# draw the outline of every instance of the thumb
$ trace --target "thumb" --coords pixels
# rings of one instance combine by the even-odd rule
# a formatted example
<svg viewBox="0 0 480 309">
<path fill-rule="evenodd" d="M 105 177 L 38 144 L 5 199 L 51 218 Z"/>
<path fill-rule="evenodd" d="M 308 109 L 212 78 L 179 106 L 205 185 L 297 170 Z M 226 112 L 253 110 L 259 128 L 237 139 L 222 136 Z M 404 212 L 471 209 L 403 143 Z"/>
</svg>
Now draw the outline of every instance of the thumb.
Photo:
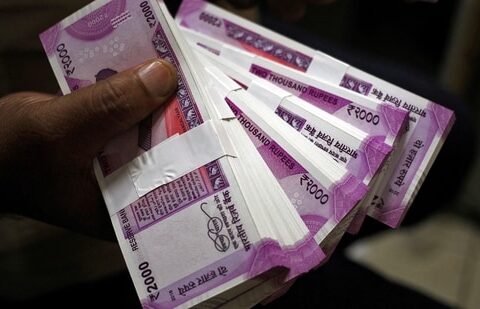
<svg viewBox="0 0 480 309">
<path fill-rule="evenodd" d="M 167 61 L 157 59 L 148 61 L 143 64 L 117 74 L 107 79 L 68 95 L 53 100 L 49 107 L 49 113 L 54 113 L 56 121 L 55 127 L 62 130 L 64 137 L 72 137 L 81 144 L 93 147 L 89 149 L 96 152 L 109 140 L 142 120 L 159 107 L 171 96 L 177 85 L 175 68 Z"/>
</svg>

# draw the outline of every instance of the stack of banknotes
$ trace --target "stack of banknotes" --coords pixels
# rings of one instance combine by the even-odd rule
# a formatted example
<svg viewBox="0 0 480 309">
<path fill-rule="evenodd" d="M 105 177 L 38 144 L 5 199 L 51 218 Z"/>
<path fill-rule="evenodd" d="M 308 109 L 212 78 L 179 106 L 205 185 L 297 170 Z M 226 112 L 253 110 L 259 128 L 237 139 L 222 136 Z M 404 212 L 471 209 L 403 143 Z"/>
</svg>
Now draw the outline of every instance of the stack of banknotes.
<svg viewBox="0 0 480 309">
<path fill-rule="evenodd" d="M 178 69 L 178 89 L 168 104 L 122 135 L 109 142 L 95 160 L 94 167 L 120 246 L 143 308 L 200 307 L 249 307 L 284 293 L 297 277 L 325 263 L 345 232 L 356 233 L 367 215 L 393 227 L 400 225 L 455 120 L 452 111 L 315 50 L 239 17 L 202 0 L 184 0 L 174 20 L 161 0 L 97 0 L 41 34 L 40 38 L 63 93 L 68 94 L 152 58 L 166 59 Z"/>
</svg>

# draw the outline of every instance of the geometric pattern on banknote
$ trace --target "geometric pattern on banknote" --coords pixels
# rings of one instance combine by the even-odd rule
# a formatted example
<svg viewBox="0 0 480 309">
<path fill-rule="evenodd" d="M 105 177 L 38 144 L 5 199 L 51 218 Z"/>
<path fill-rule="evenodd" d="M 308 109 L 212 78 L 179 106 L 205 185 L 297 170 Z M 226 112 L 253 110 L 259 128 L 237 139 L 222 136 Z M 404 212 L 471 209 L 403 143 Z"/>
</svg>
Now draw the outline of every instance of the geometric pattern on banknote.
<svg viewBox="0 0 480 309">
<path fill-rule="evenodd" d="M 218 161 L 213 161 L 205 165 L 212 188 L 216 191 L 221 190 L 229 186 L 229 184 Z"/>
<path fill-rule="evenodd" d="M 327 218 L 322 216 L 311 214 L 307 214 L 305 215 L 301 215 L 301 217 L 303 221 L 312 235 L 315 235 L 325 224 L 328 220 Z"/>
<path fill-rule="evenodd" d="M 356 78 L 347 74 L 345 74 L 340 84 L 340 86 L 354 91 L 358 93 L 360 93 L 364 95 L 368 95 L 372 87 L 372 84 Z"/>
<path fill-rule="evenodd" d="M 113 18 L 112 17 L 111 24 L 114 29 L 121 25 L 123 23 L 132 18 L 132 16 L 129 11 L 125 11 L 119 15 Z"/>
<path fill-rule="evenodd" d="M 294 114 L 286 110 L 281 107 L 277 107 L 275 113 L 286 122 L 291 126 L 298 131 L 300 131 L 305 123 L 307 121 L 306 120 L 297 115 Z"/>
<path fill-rule="evenodd" d="M 306 71 L 312 60 L 312 58 L 306 55 L 300 53 L 289 48 L 274 42 L 260 35 L 250 31 L 242 27 L 228 21 L 224 19 L 224 23 L 226 27 L 228 36 L 240 42 L 242 42 L 256 49 L 267 53 L 299 68 Z"/>
<path fill-rule="evenodd" d="M 180 104 L 183 115 L 187 123 L 189 129 L 196 127 L 202 123 L 203 121 L 191 94 L 185 84 L 183 73 L 176 57 L 161 26 L 158 26 L 153 37 L 152 42 L 156 50 L 159 57 L 164 59 L 175 65 L 179 74 L 177 76 L 178 81 L 177 98 Z"/>
</svg>

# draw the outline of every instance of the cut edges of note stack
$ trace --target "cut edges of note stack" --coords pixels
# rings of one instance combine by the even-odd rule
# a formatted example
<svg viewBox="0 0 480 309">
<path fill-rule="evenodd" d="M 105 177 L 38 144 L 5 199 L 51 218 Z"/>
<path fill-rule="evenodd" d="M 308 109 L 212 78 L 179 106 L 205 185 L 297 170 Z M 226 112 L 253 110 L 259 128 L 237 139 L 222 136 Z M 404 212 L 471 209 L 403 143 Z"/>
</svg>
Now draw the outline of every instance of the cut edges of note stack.
<svg viewBox="0 0 480 309">
<path fill-rule="evenodd" d="M 394 106 L 387 105 L 308 75 L 293 69 L 225 44 L 217 40 L 184 28 L 183 32 L 197 53 L 213 62 L 255 96 L 259 98 L 284 118 L 297 119 L 296 123 L 299 131 L 318 147 L 333 157 L 339 164 L 344 166 L 354 175 L 370 186 L 369 194 L 349 228 L 352 233 L 358 232 L 368 211 L 374 207 L 375 201 L 382 193 L 395 166 L 390 164 L 385 167 L 385 162 L 405 132 L 408 113 Z M 361 112 L 372 117 L 362 119 Z"/>
<path fill-rule="evenodd" d="M 247 134 L 291 201 L 299 215 L 308 227 L 318 245 L 330 256 L 359 209 L 362 200 L 366 195 L 368 188 L 364 183 L 335 162 L 329 155 L 325 154 L 305 138 L 301 138 L 297 130 L 280 118 L 261 101 L 256 98 L 226 76 L 216 66 L 212 66 L 204 62 L 209 92 L 216 95 L 221 100 L 216 100 L 219 109 L 224 109 L 226 103 L 240 123 Z M 222 305 L 230 307 L 249 307 L 263 300 L 287 285 L 280 276 L 273 276 L 257 280 L 256 285 Z"/>
<path fill-rule="evenodd" d="M 340 88 L 326 83 L 314 83 L 317 90 L 326 96 L 340 100 L 354 100 L 356 105 L 376 116 L 373 133 L 367 133 L 358 128 L 369 128 L 363 124 L 357 127 L 347 122 L 353 113 L 350 107 L 345 107 L 342 114 L 331 114 L 328 108 L 311 100 L 307 101 L 277 86 L 237 65 L 233 61 L 220 57 L 221 53 L 210 53 L 211 49 L 204 49 L 205 43 L 215 46 L 211 39 L 208 43 L 199 35 L 195 35 L 195 40 L 190 40 L 191 45 L 197 51 L 197 56 L 205 62 L 212 63 L 219 68 L 255 97 L 289 124 L 325 153 L 331 156 L 336 162 L 370 187 L 369 196 L 364 200 L 360 210 L 349 228 L 352 233 L 358 232 L 367 212 L 367 206 L 371 205 L 378 191 L 384 188 L 384 179 L 389 165 L 385 165 L 399 137 L 403 134 L 406 122 L 407 113 Z M 242 61 L 243 52 L 239 52 L 240 63 L 244 63 L 248 67 L 253 66 L 247 61 Z M 192 38 L 192 33 L 184 29 L 187 34 L 187 38 Z M 381 126 L 388 129 L 383 132 L 375 126 Z M 288 72 L 293 76 L 298 72 Z M 201 39 L 202 45 L 198 44 Z"/>
<path fill-rule="evenodd" d="M 227 104 L 247 134 L 291 201 L 318 243 L 327 254 L 332 252 L 328 249 L 335 246 L 338 239 L 326 241 L 333 229 L 338 228 L 341 222 L 356 211 L 356 207 L 366 194 L 367 186 L 341 166 L 337 164 L 330 156 L 322 152 L 306 139 L 300 137 L 297 130 L 281 119 L 262 102 L 246 91 L 221 72 L 217 67 L 207 65 L 205 68 L 210 90 L 220 98 L 217 102 L 222 108 Z"/>
<path fill-rule="evenodd" d="M 332 57 L 226 11 L 203 0 L 183 1 L 175 19 L 180 26 L 203 34 L 216 41 L 215 45 L 204 44 L 200 40 L 197 44 L 233 61 L 261 77 L 265 76 L 278 85 L 281 78 L 291 84 L 293 78 L 297 85 L 302 85 L 302 79 L 296 80 L 300 76 L 306 77 L 306 81 L 326 82 L 373 99 L 391 108 L 398 109 L 408 114 L 407 132 L 399 138 L 396 152 L 390 159 L 390 169 L 385 175 L 377 191 L 368 210 L 370 216 L 392 227 L 399 226 L 415 197 L 444 142 L 455 120 L 454 112 L 437 104 L 353 67 Z M 346 103 L 355 116 L 350 123 L 359 123 L 366 118 L 370 111 L 356 104 L 355 100 Z M 269 65 L 274 68 L 273 75 L 269 69 L 256 66 L 257 62 Z M 401 124 L 399 114 L 392 122 Z M 276 73 L 277 64 L 282 65 L 280 71 Z M 290 75 L 293 71 L 303 73 L 299 75 Z M 290 73 L 282 77 L 281 71 Z M 366 132 L 376 134 L 368 129 L 364 128 Z M 307 83 L 302 86 L 314 86 Z M 241 56 L 238 51 L 245 52 Z M 308 95 L 304 97 L 308 102 Z M 333 113 L 341 118 L 338 113 Z"/>
</svg>

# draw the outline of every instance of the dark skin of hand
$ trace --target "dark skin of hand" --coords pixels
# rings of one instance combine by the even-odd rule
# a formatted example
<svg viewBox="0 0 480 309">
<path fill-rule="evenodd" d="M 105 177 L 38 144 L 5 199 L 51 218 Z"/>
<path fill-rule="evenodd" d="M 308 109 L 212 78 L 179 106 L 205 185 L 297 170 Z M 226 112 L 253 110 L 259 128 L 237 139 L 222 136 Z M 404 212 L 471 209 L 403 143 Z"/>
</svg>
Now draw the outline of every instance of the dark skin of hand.
<svg viewBox="0 0 480 309">
<path fill-rule="evenodd" d="M 62 97 L 39 93 L 27 92 L 12 94 L 0 99 L 0 185 L 2 196 L 0 210 L 27 216 L 83 233 L 107 239 L 114 239 L 113 231 L 101 193 L 93 172 L 93 159 L 109 140 L 133 126 L 159 107 L 168 100 L 176 88 L 176 71 L 169 63 L 159 60 L 150 60 L 143 64 L 73 93 Z"/>
</svg>

